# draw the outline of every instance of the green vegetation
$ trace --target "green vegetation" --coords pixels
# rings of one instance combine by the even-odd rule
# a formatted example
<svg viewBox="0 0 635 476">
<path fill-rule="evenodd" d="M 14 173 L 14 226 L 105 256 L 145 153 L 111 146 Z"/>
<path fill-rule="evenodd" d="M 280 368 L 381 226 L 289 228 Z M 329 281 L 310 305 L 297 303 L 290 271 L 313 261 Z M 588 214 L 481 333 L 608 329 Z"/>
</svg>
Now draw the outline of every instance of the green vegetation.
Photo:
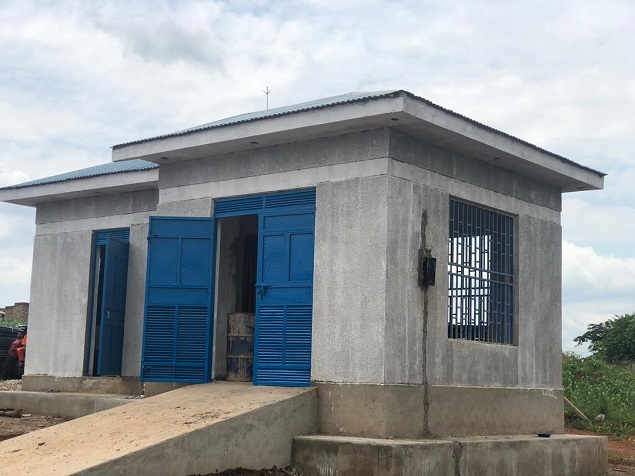
<svg viewBox="0 0 635 476">
<path fill-rule="evenodd" d="M 608 320 L 603 323 L 589 325 L 586 333 L 573 339 L 578 345 L 589 342 L 589 349 L 593 352 L 594 356 L 610 363 L 635 363 L 635 314 L 626 314 Z"/>
<path fill-rule="evenodd" d="M 581 419 L 569 408 L 565 405 L 565 418 L 567 426 L 580 429 L 612 434 L 619 438 L 635 435 L 635 369 L 631 366 L 611 364 L 596 356 L 584 358 L 574 354 L 563 354 L 563 384 L 565 396 L 592 421 L 585 422 Z M 604 421 L 593 421 L 600 414 L 604 415 Z"/>
</svg>

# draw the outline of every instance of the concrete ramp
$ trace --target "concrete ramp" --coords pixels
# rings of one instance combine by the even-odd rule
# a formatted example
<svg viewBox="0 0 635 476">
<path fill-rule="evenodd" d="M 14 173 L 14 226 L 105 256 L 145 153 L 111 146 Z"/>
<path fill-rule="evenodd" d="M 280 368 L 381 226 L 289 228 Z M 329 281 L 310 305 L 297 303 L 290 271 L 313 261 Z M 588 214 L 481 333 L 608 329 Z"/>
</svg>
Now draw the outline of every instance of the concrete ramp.
<svg viewBox="0 0 635 476">
<path fill-rule="evenodd" d="M 312 388 L 255 387 L 250 384 L 220 382 L 190 386 L 90 415 L 65 423 L 28 434 L 0 443 L 0 470 L 2 474 L 39 475 L 62 475 L 75 474 L 98 475 L 185 475 L 211 472 L 236 467 L 258 468 L 287 465 L 291 462 L 292 436 L 314 433 L 317 429 L 317 390 Z"/>
</svg>

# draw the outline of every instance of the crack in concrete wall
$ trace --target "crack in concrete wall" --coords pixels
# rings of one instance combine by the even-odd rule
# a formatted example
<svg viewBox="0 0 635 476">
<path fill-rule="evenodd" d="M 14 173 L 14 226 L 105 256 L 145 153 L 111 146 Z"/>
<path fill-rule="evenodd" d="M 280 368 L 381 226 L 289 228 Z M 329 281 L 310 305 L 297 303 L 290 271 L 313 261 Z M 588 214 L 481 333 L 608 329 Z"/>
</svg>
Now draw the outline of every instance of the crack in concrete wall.
<svg viewBox="0 0 635 476">
<path fill-rule="evenodd" d="M 452 440 L 453 444 L 453 449 L 452 456 L 454 460 L 455 470 L 454 472 L 455 476 L 461 476 L 460 464 L 463 452 L 463 443 L 457 440 Z"/>
<path fill-rule="evenodd" d="M 422 343 L 422 352 L 423 374 L 422 372 L 424 391 L 424 423 L 423 427 L 424 435 L 430 435 L 429 426 L 428 415 L 430 403 L 429 400 L 429 387 L 427 375 L 427 344 L 428 322 L 428 286 L 422 286 L 422 291 L 421 295 L 423 300 Z M 421 221 L 421 238 L 419 251 L 418 268 L 419 282 L 423 282 L 423 261 L 425 257 L 431 256 L 431 249 L 426 247 L 426 231 L 428 223 L 428 219 L 427 210 L 424 208 L 422 212 Z"/>
</svg>

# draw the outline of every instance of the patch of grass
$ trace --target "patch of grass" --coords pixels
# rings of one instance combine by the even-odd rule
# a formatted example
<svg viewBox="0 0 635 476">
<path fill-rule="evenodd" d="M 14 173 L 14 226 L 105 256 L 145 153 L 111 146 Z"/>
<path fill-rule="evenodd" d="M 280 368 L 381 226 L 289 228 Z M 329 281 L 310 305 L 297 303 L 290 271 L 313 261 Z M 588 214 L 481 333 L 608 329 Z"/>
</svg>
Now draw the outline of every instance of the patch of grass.
<svg viewBox="0 0 635 476">
<path fill-rule="evenodd" d="M 584 422 L 572 410 L 565 406 L 565 418 L 567 425 L 574 428 L 590 430 L 595 432 L 611 434 L 618 438 L 624 438 L 635 434 L 635 370 L 631 367 L 609 364 L 600 359 L 592 357 L 583 358 L 575 354 L 564 354 L 563 359 L 563 384 L 565 396 L 588 417 L 592 420 L 599 414 L 605 415 L 604 422 Z"/>
</svg>

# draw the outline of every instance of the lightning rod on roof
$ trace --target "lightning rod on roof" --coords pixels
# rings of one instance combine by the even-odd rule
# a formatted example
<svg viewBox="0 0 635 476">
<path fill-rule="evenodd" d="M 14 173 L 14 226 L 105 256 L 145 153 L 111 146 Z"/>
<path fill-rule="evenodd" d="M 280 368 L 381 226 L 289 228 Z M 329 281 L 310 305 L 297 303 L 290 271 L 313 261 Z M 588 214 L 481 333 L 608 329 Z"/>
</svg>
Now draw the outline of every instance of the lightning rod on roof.
<svg viewBox="0 0 635 476">
<path fill-rule="evenodd" d="M 269 107 L 268 103 L 269 95 L 271 92 L 267 85 L 265 90 L 262 92 L 266 94 L 266 108 L 268 111 Z"/>
</svg>

